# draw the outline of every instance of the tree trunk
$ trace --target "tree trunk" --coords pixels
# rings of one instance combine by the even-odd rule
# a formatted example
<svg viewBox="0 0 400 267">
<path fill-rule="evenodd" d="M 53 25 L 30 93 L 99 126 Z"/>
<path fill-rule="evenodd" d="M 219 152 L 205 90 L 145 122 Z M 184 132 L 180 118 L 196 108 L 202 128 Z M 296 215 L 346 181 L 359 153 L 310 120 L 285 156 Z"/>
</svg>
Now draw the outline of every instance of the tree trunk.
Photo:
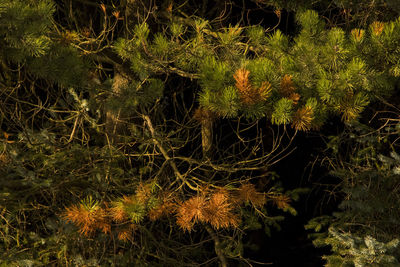
<svg viewBox="0 0 400 267">
<path fill-rule="evenodd" d="M 207 160 L 211 160 L 212 155 L 213 135 L 213 117 L 211 112 L 207 110 L 203 109 L 202 112 L 201 126 L 202 146 L 203 158 Z"/>
</svg>

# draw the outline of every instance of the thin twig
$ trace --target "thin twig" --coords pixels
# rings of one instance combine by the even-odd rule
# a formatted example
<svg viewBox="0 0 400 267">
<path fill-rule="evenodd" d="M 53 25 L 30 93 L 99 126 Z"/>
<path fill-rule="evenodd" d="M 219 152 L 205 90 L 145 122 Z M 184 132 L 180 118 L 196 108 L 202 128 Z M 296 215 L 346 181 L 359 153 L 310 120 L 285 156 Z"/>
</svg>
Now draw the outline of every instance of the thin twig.
<svg viewBox="0 0 400 267">
<path fill-rule="evenodd" d="M 191 189 L 197 192 L 197 188 L 192 186 L 187 180 L 180 172 L 177 167 L 175 163 L 168 154 L 167 152 L 159 141 L 157 140 L 154 128 L 148 115 L 143 115 L 143 118 L 146 122 L 152 136 L 152 139 L 154 143 L 158 148 L 163 155 L 166 161 L 168 161 L 174 172 L 177 177 L 183 182 Z"/>
</svg>

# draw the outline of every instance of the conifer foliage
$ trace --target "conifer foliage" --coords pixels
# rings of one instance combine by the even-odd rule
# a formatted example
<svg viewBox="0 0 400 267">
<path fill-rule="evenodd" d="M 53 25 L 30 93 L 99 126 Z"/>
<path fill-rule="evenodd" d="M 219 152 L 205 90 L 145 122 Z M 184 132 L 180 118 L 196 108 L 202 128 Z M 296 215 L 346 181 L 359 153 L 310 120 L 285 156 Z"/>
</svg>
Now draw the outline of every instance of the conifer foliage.
<svg viewBox="0 0 400 267">
<path fill-rule="evenodd" d="M 235 72 L 234 78 L 236 82 L 235 85 L 239 93 L 240 98 L 243 104 L 247 105 L 251 105 L 259 102 L 264 101 L 268 98 L 271 90 L 271 85 L 267 82 L 263 82 L 259 88 L 255 88 L 250 84 L 249 77 L 249 71 L 244 69 L 240 69 Z"/>
<path fill-rule="evenodd" d="M 284 217 L 298 214 L 292 205 L 306 189 L 285 190 L 276 179 L 279 175 L 272 170 L 273 165 L 290 154 L 292 141 L 299 132 L 317 131 L 334 116 L 339 116 L 344 123 L 356 123 L 367 107 L 379 100 L 385 102 L 395 91 L 400 75 L 400 18 L 391 17 L 389 22 L 377 12 L 363 19 L 343 7 L 353 7 L 351 1 L 317 1 L 315 6 L 301 1 L 219 1 L 213 6 L 207 1 L 182 1 L 8 0 L 0 0 L 0 232 L 0 264 L 6 266 L 187 266 L 208 265 L 232 266 L 252 262 L 244 251 L 253 247 L 244 237 L 248 231 L 263 229 L 268 236 Z M 352 157 L 349 162 L 359 164 L 360 172 L 351 174 L 355 182 L 349 186 L 345 177 L 342 190 L 349 196 L 342 206 L 351 208 L 334 219 L 329 218 L 332 227 L 319 236 L 323 243 L 333 245 L 333 255 L 325 257 L 329 264 L 339 257 L 345 264 L 396 263 L 399 258 L 394 250 L 397 246 L 396 192 L 382 199 L 375 188 L 396 188 L 397 154 L 392 154 L 396 164 L 378 163 L 374 154 L 363 163 Z M 243 14 L 248 11 L 244 2 L 254 5 L 256 10 L 273 16 L 263 25 L 253 26 Z M 348 222 L 356 208 L 363 212 L 357 219 L 373 228 L 372 232 L 336 227 Z M 384 209 L 361 210 L 369 194 L 384 202 Z M 289 12 L 295 17 L 295 25 L 287 25 L 291 30 L 283 32 L 282 15 Z M 359 10 L 367 12 L 377 1 L 364 1 Z M 373 224 L 384 212 L 388 214 L 379 226 Z M 383 181 L 378 178 L 382 171 L 389 179 Z M 386 7 L 392 14 L 396 13 L 388 1 Z M 232 7 L 232 16 L 226 16 L 227 7 Z M 389 238 L 386 233 L 396 233 L 395 238 Z M 335 15 L 324 14 L 328 8 Z M 372 158 L 376 165 L 367 165 Z"/>
<path fill-rule="evenodd" d="M 238 228 L 240 223 L 240 206 L 246 203 L 258 208 L 263 207 L 268 200 L 273 201 L 279 209 L 284 210 L 290 207 L 291 198 L 280 193 L 271 195 L 259 192 L 257 192 L 255 186 L 250 183 L 244 183 L 237 190 L 215 189 L 214 190 L 206 189 L 202 190 L 200 195 L 190 197 L 189 199 L 183 200 L 179 199 L 174 193 L 168 193 L 163 191 L 155 192 L 151 192 L 150 185 L 144 186 L 140 184 L 135 195 L 129 196 L 125 196 L 110 203 L 103 203 L 103 205 L 89 197 L 85 199 L 79 204 L 66 207 L 63 217 L 77 226 L 82 234 L 86 236 L 91 236 L 98 231 L 103 232 L 107 234 L 111 233 L 111 226 L 118 227 L 119 224 L 125 224 L 130 225 L 132 229 L 135 229 L 135 225 L 141 223 L 147 216 L 150 221 L 156 221 L 165 217 L 172 216 L 176 216 L 176 224 L 185 231 L 191 231 L 196 223 L 202 223 L 209 224 L 217 230 L 224 228 Z"/>
<path fill-rule="evenodd" d="M 398 139 L 398 133 L 394 128 L 398 121 L 394 119 L 394 123 L 387 123 L 385 133 L 380 133 L 361 123 L 353 123 L 347 131 L 337 138 L 332 138 L 329 146 L 331 153 L 331 162 L 334 168 L 331 173 L 342 180 L 335 194 L 343 194 L 343 199 L 339 206 L 340 210 L 331 216 L 315 217 L 305 227 L 315 231 L 313 235 L 315 246 L 330 246 L 333 254 L 323 256 L 327 261 L 327 266 L 349 265 L 354 266 L 395 266 L 399 264 L 399 255 L 398 251 L 399 239 L 398 223 L 399 219 L 399 200 L 398 193 L 399 177 L 397 169 L 400 157 L 394 150 L 387 149 L 387 145 L 393 136 Z M 392 149 L 397 148 L 397 141 L 392 144 Z M 349 149 L 348 154 L 342 152 L 341 149 Z M 383 138 L 387 142 L 380 142 Z M 345 161 L 343 157 L 349 157 Z"/>
</svg>

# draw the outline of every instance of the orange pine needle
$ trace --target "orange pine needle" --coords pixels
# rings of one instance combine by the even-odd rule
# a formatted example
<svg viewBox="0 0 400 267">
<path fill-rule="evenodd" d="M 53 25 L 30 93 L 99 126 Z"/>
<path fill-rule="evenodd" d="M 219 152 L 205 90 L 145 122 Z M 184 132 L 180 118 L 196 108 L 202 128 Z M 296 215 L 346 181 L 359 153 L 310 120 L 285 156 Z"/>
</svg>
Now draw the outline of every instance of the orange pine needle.
<svg viewBox="0 0 400 267">
<path fill-rule="evenodd" d="M 215 229 L 226 228 L 233 226 L 234 227 L 238 227 L 239 223 L 239 219 L 237 215 L 233 213 L 234 206 L 229 200 L 229 191 L 222 189 L 215 191 L 211 196 L 210 199 L 204 213 L 205 213 L 204 220 L 212 225 Z"/>
<path fill-rule="evenodd" d="M 307 107 L 302 107 L 302 108 L 296 111 L 292 119 L 292 127 L 297 130 L 302 131 L 309 131 L 311 126 L 311 123 L 313 119 L 313 110 L 309 107 L 305 106 Z"/>
<path fill-rule="evenodd" d="M 282 77 L 280 85 L 280 91 L 283 96 L 287 98 L 292 100 L 294 104 L 297 104 L 300 98 L 300 96 L 299 94 L 294 91 L 296 91 L 296 87 L 294 85 L 292 80 L 292 76 L 287 74 Z"/>
<path fill-rule="evenodd" d="M 289 95 L 295 91 L 296 89 L 294 86 L 292 79 L 292 76 L 286 74 L 282 77 L 280 85 L 281 93 L 285 96 Z"/>
<path fill-rule="evenodd" d="M 380 35 L 382 32 L 384 28 L 384 23 L 382 22 L 376 21 L 371 24 L 372 33 L 376 36 Z"/>
<path fill-rule="evenodd" d="M 86 236 L 90 236 L 93 233 L 98 229 L 99 229 L 106 233 L 111 231 L 111 227 L 108 221 L 106 211 L 103 209 L 98 207 L 91 209 L 89 209 L 82 204 L 78 205 L 72 205 L 71 207 L 67 207 L 63 215 L 64 219 L 73 223 L 79 228 L 80 233 Z"/>
<path fill-rule="evenodd" d="M 118 234 L 117 236 L 119 240 L 124 241 L 132 241 L 133 239 L 133 231 L 131 227 L 126 227 L 124 228 L 119 230 Z"/>
<path fill-rule="evenodd" d="M 359 42 L 361 41 L 364 35 L 364 33 L 365 31 L 361 29 L 353 29 L 351 32 L 351 34 L 356 41 Z"/>
<path fill-rule="evenodd" d="M 242 69 L 238 69 L 234 75 L 235 76 L 233 76 L 236 82 L 236 86 L 238 90 L 243 103 L 248 104 L 253 104 L 254 102 L 254 97 L 252 94 L 252 90 L 253 92 L 251 85 L 249 81 L 249 76 L 250 72 L 248 70 Z"/>
<path fill-rule="evenodd" d="M 120 16 L 120 12 L 118 11 L 113 11 L 112 14 L 118 21 L 120 19 L 119 14 Z"/>
<path fill-rule="evenodd" d="M 202 196 L 196 196 L 191 198 L 184 202 L 178 207 L 176 217 L 177 215 L 177 224 L 181 226 L 184 230 L 190 231 L 191 230 L 194 223 L 200 221 L 204 221 L 204 209 L 206 205 L 206 201 L 204 197 Z"/>
<path fill-rule="evenodd" d="M 254 185 L 250 183 L 244 183 L 246 184 L 242 184 L 238 191 L 238 192 L 237 196 L 239 201 L 244 202 L 248 202 L 252 203 L 253 206 L 258 207 L 262 206 L 266 203 L 266 199 L 264 194 L 257 191 Z"/>
<path fill-rule="evenodd" d="M 3 153 L 1 154 L 0 155 L 0 165 L 9 163 L 10 161 L 9 157 L 4 153 Z"/>
<path fill-rule="evenodd" d="M 233 76 L 236 82 L 235 86 L 237 88 L 242 102 L 247 105 L 252 105 L 257 103 L 261 101 L 265 101 L 268 98 L 271 91 L 271 84 L 267 82 L 263 82 L 259 88 L 255 88 L 250 84 L 249 78 L 250 72 L 245 69 L 238 69 Z"/>
<path fill-rule="evenodd" d="M 288 99 L 292 100 L 295 105 L 298 104 L 299 98 L 300 100 L 300 95 L 297 93 L 293 93 L 289 95 L 288 98 Z"/>
<path fill-rule="evenodd" d="M 120 223 L 128 220 L 128 216 L 123 207 L 121 206 L 116 206 L 111 208 L 110 209 L 110 214 L 113 220 Z"/>
<path fill-rule="evenodd" d="M 272 91 L 271 84 L 269 82 L 265 81 L 261 84 L 261 85 L 259 89 L 259 93 L 261 100 L 265 101 L 270 95 L 271 91 Z"/>
<path fill-rule="evenodd" d="M 167 12 L 170 13 L 172 12 L 173 6 L 173 2 L 171 1 L 166 9 Z"/>
<path fill-rule="evenodd" d="M 150 184 L 146 184 L 140 183 L 137 189 L 136 188 L 136 193 L 135 195 L 137 200 L 141 203 L 145 203 L 149 200 L 152 195 L 151 190 L 151 186 Z"/>
<path fill-rule="evenodd" d="M 103 12 L 106 13 L 106 8 L 105 4 L 102 3 L 100 6 Z"/>
<path fill-rule="evenodd" d="M 278 208 L 284 210 L 291 206 L 290 205 L 291 199 L 287 196 L 282 194 L 280 195 L 279 195 L 271 197 L 273 201 L 277 206 Z"/>
<path fill-rule="evenodd" d="M 165 202 L 159 205 L 158 205 L 149 211 L 149 219 L 153 221 L 157 220 L 163 217 L 173 213 L 176 209 L 176 204 L 171 202 Z"/>
</svg>

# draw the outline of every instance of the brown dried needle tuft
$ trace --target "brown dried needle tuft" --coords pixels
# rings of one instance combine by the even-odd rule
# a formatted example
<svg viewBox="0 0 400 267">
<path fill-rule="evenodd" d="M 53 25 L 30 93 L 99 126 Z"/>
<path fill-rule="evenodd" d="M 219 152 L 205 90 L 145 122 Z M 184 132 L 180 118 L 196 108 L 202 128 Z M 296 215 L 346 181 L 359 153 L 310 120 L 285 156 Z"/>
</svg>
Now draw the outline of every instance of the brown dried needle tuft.
<svg viewBox="0 0 400 267">
<path fill-rule="evenodd" d="M 280 91 L 283 96 L 293 101 L 294 104 L 297 104 L 300 98 L 300 96 L 297 92 L 296 94 L 296 88 L 293 83 L 292 78 L 292 76 L 287 74 L 282 77 L 280 85 Z"/>
<path fill-rule="evenodd" d="M 184 202 L 178 207 L 176 217 L 177 215 L 177 224 L 182 228 L 185 230 L 190 231 L 195 223 L 199 221 L 204 221 L 205 219 L 204 214 L 204 210 L 206 206 L 206 200 L 204 196 L 196 196 L 191 198 Z"/>
<path fill-rule="evenodd" d="M 242 103 L 248 105 L 252 105 L 257 103 L 261 101 L 265 101 L 269 96 L 271 91 L 271 83 L 264 81 L 259 88 L 254 88 L 251 84 L 249 78 L 250 72 L 245 69 L 238 69 L 233 76 L 236 82 L 235 86 L 238 90 Z"/>
<path fill-rule="evenodd" d="M 211 196 L 207 206 L 205 209 L 205 221 L 209 223 L 216 229 L 232 227 L 238 227 L 239 223 L 239 219 L 237 215 L 233 213 L 234 206 L 229 200 L 229 191 L 221 189 L 213 193 Z"/>
<path fill-rule="evenodd" d="M 376 36 L 379 36 L 382 32 L 384 28 L 384 23 L 382 22 L 376 21 L 371 24 L 372 33 Z"/>
<path fill-rule="evenodd" d="M 80 233 L 86 236 L 89 236 L 99 229 L 105 233 L 109 233 L 111 230 L 111 226 L 107 218 L 106 211 L 102 208 L 98 207 L 98 206 L 90 208 L 82 204 L 78 205 L 73 205 L 66 208 L 62 216 L 64 219 L 73 223 L 79 228 Z"/>
<path fill-rule="evenodd" d="M 307 107 L 302 107 L 302 108 L 296 111 L 292 119 L 292 127 L 297 130 L 302 131 L 309 131 L 311 126 L 311 123 L 313 119 L 313 111 L 311 107 L 305 106 Z"/>
<path fill-rule="evenodd" d="M 281 195 L 271 196 L 271 197 L 273 201 L 279 209 L 285 210 L 286 209 L 289 207 L 290 207 L 291 200 L 290 197 L 286 196 L 287 195 L 279 194 Z"/>
<path fill-rule="evenodd" d="M 266 202 L 265 194 L 258 192 L 257 191 L 254 185 L 250 183 L 244 183 L 246 184 L 242 184 L 237 193 L 237 197 L 240 202 L 250 202 L 253 206 L 258 207 L 263 206 Z"/>
</svg>

